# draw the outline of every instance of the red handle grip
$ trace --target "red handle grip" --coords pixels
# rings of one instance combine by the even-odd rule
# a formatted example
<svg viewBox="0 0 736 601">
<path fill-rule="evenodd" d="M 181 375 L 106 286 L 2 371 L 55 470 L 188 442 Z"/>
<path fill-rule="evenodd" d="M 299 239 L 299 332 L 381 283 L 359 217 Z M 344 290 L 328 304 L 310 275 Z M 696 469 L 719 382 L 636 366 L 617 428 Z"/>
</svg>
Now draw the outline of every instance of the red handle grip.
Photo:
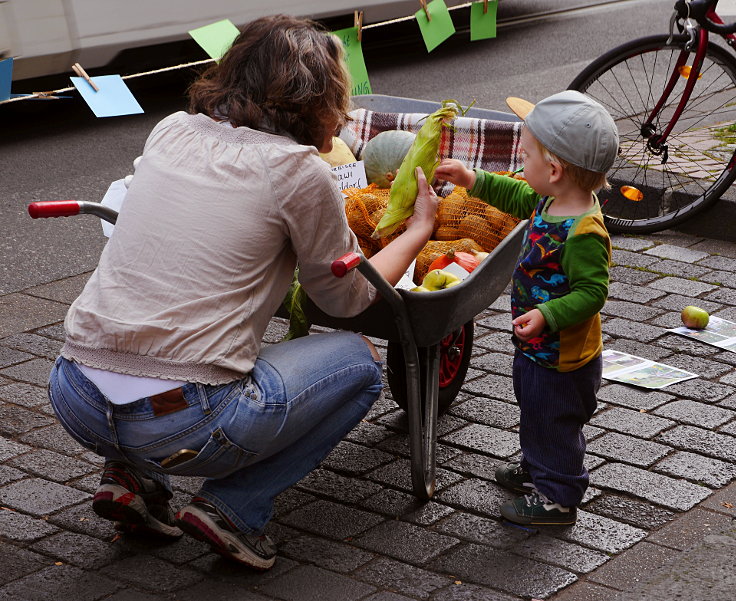
<svg viewBox="0 0 736 601">
<path fill-rule="evenodd" d="M 337 277 L 342 277 L 350 270 L 358 266 L 361 261 L 361 255 L 353 252 L 349 252 L 333 262 L 331 266 L 332 273 Z"/>
<path fill-rule="evenodd" d="M 62 217 L 76 215 L 80 213 L 80 202 L 73 200 L 63 200 L 61 201 L 41 201 L 33 202 L 28 205 L 28 213 L 33 218 Z"/>
</svg>

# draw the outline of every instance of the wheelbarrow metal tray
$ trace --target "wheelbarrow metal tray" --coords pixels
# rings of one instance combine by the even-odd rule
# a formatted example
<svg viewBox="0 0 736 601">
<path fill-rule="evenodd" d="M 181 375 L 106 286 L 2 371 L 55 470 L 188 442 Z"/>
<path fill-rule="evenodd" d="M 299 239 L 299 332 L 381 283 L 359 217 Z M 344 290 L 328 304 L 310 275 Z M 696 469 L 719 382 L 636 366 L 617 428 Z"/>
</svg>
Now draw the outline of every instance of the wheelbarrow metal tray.
<svg viewBox="0 0 736 601">
<path fill-rule="evenodd" d="M 507 285 L 516 262 L 527 222 L 522 220 L 461 284 L 443 290 L 424 292 L 399 291 L 406 305 L 411 328 L 417 347 L 426 347 L 436 344 L 449 333 L 457 329 L 488 307 L 503 291 Z M 393 342 L 400 342 L 400 336 L 392 310 L 385 301 L 380 301 L 354 317 L 340 318 L 329 316 L 308 300 L 305 307 L 305 313 L 310 321 L 316 325 L 359 332 L 365 335 Z"/>
</svg>

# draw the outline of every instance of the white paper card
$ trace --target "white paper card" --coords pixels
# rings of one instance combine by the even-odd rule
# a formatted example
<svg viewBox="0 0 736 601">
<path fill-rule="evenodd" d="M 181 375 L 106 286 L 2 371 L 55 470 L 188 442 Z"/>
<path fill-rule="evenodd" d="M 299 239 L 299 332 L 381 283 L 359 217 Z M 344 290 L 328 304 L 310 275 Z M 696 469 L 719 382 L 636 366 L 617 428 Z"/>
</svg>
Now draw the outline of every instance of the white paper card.
<svg viewBox="0 0 736 601">
<path fill-rule="evenodd" d="M 332 171 L 337 175 L 339 187 L 342 192 L 347 188 L 365 188 L 368 184 L 363 161 L 356 162 L 343 165 L 332 168 Z"/>
<path fill-rule="evenodd" d="M 107 206 L 115 210 L 119 213 L 123 204 L 127 190 L 127 188 L 124 183 L 124 179 L 120 179 L 112 182 L 110 185 L 101 202 L 102 205 Z M 114 228 L 113 224 L 101 219 L 103 234 L 109 238 L 112 234 Z"/>
<path fill-rule="evenodd" d="M 412 279 L 415 267 L 416 261 L 415 259 L 409 266 L 404 274 L 394 288 L 401 289 L 410 290 L 416 286 Z"/>
<path fill-rule="evenodd" d="M 443 268 L 443 270 L 453 274 L 460 278 L 462 280 L 469 276 L 471 272 L 469 272 L 458 264 L 453 262 Z"/>
</svg>

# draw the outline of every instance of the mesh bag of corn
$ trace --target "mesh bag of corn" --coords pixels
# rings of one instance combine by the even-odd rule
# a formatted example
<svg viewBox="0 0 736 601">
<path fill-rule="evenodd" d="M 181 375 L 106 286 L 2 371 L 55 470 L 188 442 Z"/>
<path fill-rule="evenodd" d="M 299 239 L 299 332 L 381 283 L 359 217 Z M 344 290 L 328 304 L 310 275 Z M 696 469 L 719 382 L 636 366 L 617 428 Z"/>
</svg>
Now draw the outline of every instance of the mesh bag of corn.
<svg viewBox="0 0 736 601">
<path fill-rule="evenodd" d="M 364 188 L 348 188 L 342 191 L 346 196 L 345 207 L 348 225 L 356 235 L 363 254 L 368 258 L 380 250 L 404 231 L 404 225 L 398 228 L 390 235 L 379 239 L 371 238 L 373 232 L 385 213 L 389 202 L 390 188 L 382 188 L 373 183 Z"/>
</svg>

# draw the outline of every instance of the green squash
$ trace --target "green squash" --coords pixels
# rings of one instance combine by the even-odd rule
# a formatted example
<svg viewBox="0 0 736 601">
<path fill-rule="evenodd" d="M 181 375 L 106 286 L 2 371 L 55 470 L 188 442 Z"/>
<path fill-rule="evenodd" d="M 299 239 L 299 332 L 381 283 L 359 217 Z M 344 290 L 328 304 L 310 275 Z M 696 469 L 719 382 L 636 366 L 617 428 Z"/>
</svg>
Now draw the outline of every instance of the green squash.
<svg viewBox="0 0 736 601">
<path fill-rule="evenodd" d="M 362 158 L 368 182 L 373 183 L 382 188 L 389 188 L 403 160 L 410 148 L 416 136 L 412 132 L 401 130 L 388 130 L 378 134 L 369 140 L 364 147 Z"/>
</svg>

